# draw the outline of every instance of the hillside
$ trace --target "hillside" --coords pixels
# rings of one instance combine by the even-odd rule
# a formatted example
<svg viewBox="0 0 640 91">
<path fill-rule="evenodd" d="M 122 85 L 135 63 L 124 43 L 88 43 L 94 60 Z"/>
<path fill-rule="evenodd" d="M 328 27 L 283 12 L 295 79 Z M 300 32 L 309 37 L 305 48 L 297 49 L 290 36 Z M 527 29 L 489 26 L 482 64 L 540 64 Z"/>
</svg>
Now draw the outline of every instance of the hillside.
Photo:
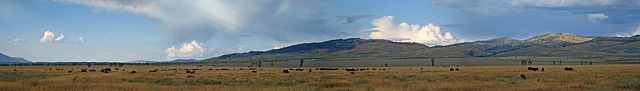
<svg viewBox="0 0 640 91">
<path fill-rule="evenodd" d="M 348 39 L 339 39 L 322 42 L 312 43 L 306 43 L 294 45 L 278 49 L 275 49 L 267 51 L 253 51 L 245 53 L 235 53 L 207 59 L 204 61 L 238 61 L 261 60 L 285 60 L 308 59 L 327 59 L 331 60 L 336 59 L 360 59 L 383 58 L 415 58 L 438 57 L 470 57 L 484 55 L 489 55 L 489 54 L 470 47 L 429 47 L 425 45 L 417 43 L 399 42 L 395 42 L 387 40 L 377 39 L 369 39 L 352 38 Z"/>
<path fill-rule="evenodd" d="M 30 63 L 32 62 L 28 61 L 25 59 L 18 57 L 10 57 L 1 53 L 0 54 L 0 63 Z"/>
<path fill-rule="evenodd" d="M 512 39 L 508 37 L 504 37 L 481 41 L 459 43 L 446 46 L 429 47 L 418 43 L 396 42 L 380 39 L 364 39 L 356 38 L 331 40 L 323 42 L 309 43 L 304 43 L 267 51 L 253 51 L 245 53 L 237 53 L 206 59 L 203 61 L 241 61 L 264 60 L 286 60 L 309 59 L 323 59 L 327 60 L 342 59 L 368 59 L 391 58 L 418 58 L 441 57 L 503 57 L 526 56 L 549 57 L 597 58 L 620 57 L 626 58 L 635 57 L 640 57 L 640 35 L 629 37 L 609 37 L 587 36 L 582 36 L 566 33 L 550 33 L 536 36 L 523 40 Z"/>
</svg>

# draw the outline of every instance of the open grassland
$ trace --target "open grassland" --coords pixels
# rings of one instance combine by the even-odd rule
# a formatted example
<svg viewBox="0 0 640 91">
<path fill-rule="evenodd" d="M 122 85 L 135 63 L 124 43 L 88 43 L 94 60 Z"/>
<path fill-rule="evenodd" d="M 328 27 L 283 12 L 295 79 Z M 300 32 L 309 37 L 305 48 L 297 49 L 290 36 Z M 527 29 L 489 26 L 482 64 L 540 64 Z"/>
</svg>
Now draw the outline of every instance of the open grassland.
<svg viewBox="0 0 640 91">
<path fill-rule="evenodd" d="M 381 67 L 361 67 L 370 70 L 358 71 L 332 70 L 317 70 L 313 68 L 307 68 L 303 71 L 289 70 L 289 68 L 277 68 L 265 67 L 254 70 L 240 70 L 240 67 L 212 67 L 205 66 L 201 67 L 191 66 L 127 66 L 121 67 L 93 66 L 88 69 L 96 69 L 96 72 L 80 72 L 80 68 L 86 68 L 86 66 L 34 66 L 12 67 L 8 66 L 0 67 L 0 91 L 37 90 L 89 90 L 93 91 L 120 90 L 148 91 L 153 90 L 191 90 L 200 91 L 223 90 L 298 90 L 354 90 L 358 91 L 375 90 L 405 90 L 414 91 L 439 90 L 561 90 L 640 90 L 640 65 L 572 65 L 575 71 L 564 71 L 564 66 L 535 66 L 539 68 L 545 68 L 544 72 L 527 70 L 527 66 L 481 66 L 447 67 L 390 67 L 380 70 Z M 100 68 L 111 68 L 112 72 L 106 73 L 100 72 Z M 194 74 L 186 73 L 185 69 L 197 69 Z M 522 73 L 527 76 L 526 80 L 519 78 Z M 450 68 L 459 68 L 461 71 L 449 71 Z M 159 72 L 148 72 L 156 68 Z M 283 73 L 283 70 L 288 70 L 292 73 Z M 131 71 L 138 71 L 132 75 Z M 72 68 L 74 72 L 69 73 Z M 220 70 L 226 68 L 230 70 Z"/>
</svg>

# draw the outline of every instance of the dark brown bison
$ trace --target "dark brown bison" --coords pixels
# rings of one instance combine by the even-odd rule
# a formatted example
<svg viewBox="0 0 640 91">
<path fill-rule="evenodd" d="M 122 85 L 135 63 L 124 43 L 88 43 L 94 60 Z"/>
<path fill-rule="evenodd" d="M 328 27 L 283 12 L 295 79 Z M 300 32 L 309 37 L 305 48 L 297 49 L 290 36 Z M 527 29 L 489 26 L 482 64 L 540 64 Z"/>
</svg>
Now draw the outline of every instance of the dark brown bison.
<svg viewBox="0 0 640 91">
<path fill-rule="evenodd" d="M 459 68 L 455 68 L 455 71 L 459 71 Z"/>
<path fill-rule="evenodd" d="M 450 68 L 450 71 L 454 71 L 454 69 L 452 68 Z"/>
<path fill-rule="evenodd" d="M 186 73 L 190 73 L 192 72 L 187 70 Z"/>
<path fill-rule="evenodd" d="M 540 69 L 536 67 L 535 67 L 528 67 L 527 70 L 529 70 L 536 71 Z"/>
<path fill-rule="evenodd" d="M 283 73 L 289 73 L 289 71 L 287 70 L 283 70 Z"/>
<path fill-rule="evenodd" d="M 544 68 L 541 68 L 541 71 L 545 71 Z"/>
<path fill-rule="evenodd" d="M 15 71 L 17 71 L 17 69 L 12 70 Z"/>
<path fill-rule="evenodd" d="M 93 69 L 88 70 L 91 72 L 95 72 L 97 70 Z"/>
<path fill-rule="evenodd" d="M 252 71 L 252 73 L 257 73 L 257 71 Z"/>
<path fill-rule="evenodd" d="M 565 67 L 564 70 L 568 71 L 572 71 L 575 70 L 571 67 Z"/>
<path fill-rule="evenodd" d="M 130 72 L 131 74 L 138 73 L 136 71 L 132 71 Z"/>
<path fill-rule="evenodd" d="M 150 70 L 149 72 L 157 72 L 157 69 L 152 69 L 154 70 Z"/>
<path fill-rule="evenodd" d="M 524 80 L 526 80 L 527 79 L 525 75 L 523 74 L 521 74 L 520 77 L 521 78 Z"/>
<path fill-rule="evenodd" d="M 69 72 L 68 70 L 68 73 L 72 73 L 71 69 Z"/>
</svg>

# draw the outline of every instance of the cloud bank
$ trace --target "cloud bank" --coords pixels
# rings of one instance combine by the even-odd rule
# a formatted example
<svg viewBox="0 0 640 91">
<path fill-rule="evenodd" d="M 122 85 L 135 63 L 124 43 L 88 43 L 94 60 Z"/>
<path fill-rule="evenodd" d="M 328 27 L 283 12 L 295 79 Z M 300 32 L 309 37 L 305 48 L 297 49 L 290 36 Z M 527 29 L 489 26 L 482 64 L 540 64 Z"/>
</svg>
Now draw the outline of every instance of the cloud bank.
<svg viewBox="0 0 640 91">
<path fill-rule="evenodd" d="M 316 16 L 324 14 L 315 10 L 316 8 L 325 4 L 323 1 L 294 1 L 284 0 L 280 1 L 260 0 L 248 2 L 241 0 L 195 0 L 185 1 L 163 0 L 136 0 L 132 1 L 126 0 L 54 0 L 59 2 L 80 4 L 98 8 L 102 8 L 110 10 L 121 10 L 160 20 L 165 24 L 156 28 L 157 32 L 168 35 L 176 42 L 186 42 L 196 40 L 204 42 L 214 37 L 218 37 L 233 41 L 245 35 L 254 35 L 283 42 L 297 41 L 309 38 L 331 38 L 348 35 L 326 24 L 328 20 L 316 17 Z"/>
<path fill-rule="evenodd" d="M 49 31 L 45 31 L 43 38 L 41 38 L 40 42 L 43 43 L 51 43 L 64 41 L 64 35 L 62 34 L 61 33 L 59 37 L 55 37 L 55 34 L 54 33 Z"/>
<path fill-rule="evenodd" d="M 589 14 L 587 15 L 589 20 L 589 21 L 594 22 L 597 20 L 599 20 L 603 19 L 608 18 L 608 16 L 604 14 L 600 13 L 596 13 L 598 14 Z"/>
<path fill-rule="evenodd" d="M 414 42 L 421 43 L 432 46 L 433 45 L 446 45 L 455 43 L 462 42 L 454 38 L 453 37 L 450 32 L 441 32 L 439 26 L 436 26 L 430 23 L 430 24 L 422 26 L 418 25 L 410 25 L 404 22 L 399 24 L 393 24 L 393 16 L 384 16 L 378 19 L 374 19 L 371 23 L 376 27 L 369 30 L 374 30 L 376 31 L 371 31 L 370 38 L 381 39 L 389 39 L 394 41 L 409 42 Z"/>
</svg>

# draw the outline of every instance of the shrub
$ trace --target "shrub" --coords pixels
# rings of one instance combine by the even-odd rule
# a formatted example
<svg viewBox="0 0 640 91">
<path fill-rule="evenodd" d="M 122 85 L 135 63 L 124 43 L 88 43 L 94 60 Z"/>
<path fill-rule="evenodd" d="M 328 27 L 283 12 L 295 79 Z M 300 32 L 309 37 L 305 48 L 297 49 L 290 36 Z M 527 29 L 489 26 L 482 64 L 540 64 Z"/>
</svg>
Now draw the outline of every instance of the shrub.
<svg viewBox="0 0 640 91">
<path fill-rule="evenodd" d="M 635 81 L 637 82 L 623 83 L 619 83 L 613 86 L 616 88 L 622 88 L 633 89 L 640 90 L 640 81 Z"/>
<path fill-rule="evenodd" d="M 363 84 L 368 83 L 368 80 L 364 79 L 359 79 L 352 82 L 355 84 Z"/>
<path fill-rule="evenodd" d="M 593 85 L 597 83 L 597 80 L 588 80 L 584 82 L 586 83 L 584 84 Z"/>
</svg>

